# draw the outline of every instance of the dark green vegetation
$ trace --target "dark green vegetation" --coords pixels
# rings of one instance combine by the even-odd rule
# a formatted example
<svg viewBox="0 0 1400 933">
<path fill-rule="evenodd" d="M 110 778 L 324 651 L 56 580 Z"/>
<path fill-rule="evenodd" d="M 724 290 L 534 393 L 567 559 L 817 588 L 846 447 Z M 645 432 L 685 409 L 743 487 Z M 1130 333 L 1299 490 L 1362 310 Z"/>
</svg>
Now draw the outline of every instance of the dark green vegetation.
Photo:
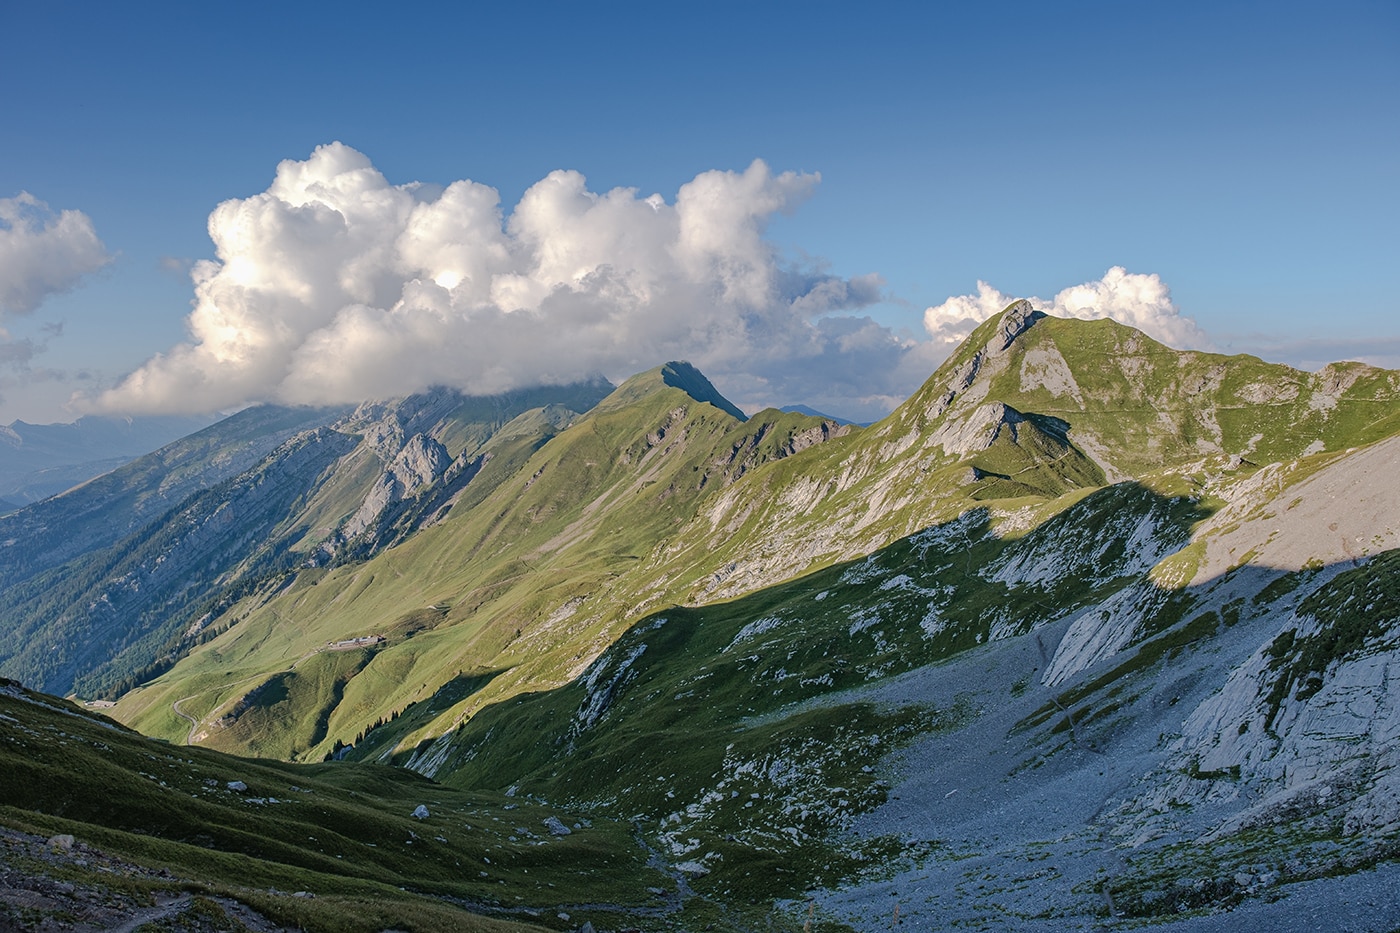
<svg viewBox="0 0 1400 933">
<path fill-rule="evenodd" d="M 511 920 L 559 928 L 561 906 L 608 928 L 653 909 L 658 900 L 647 887 L 674 887 L 668 876 L 648 868 L 627 824 L 594 820 L 566 835 L 551 834 L 546 819 L 575 824 L 580 815 L 521 798 L 453 790 L 399 769 L 350 764 L 301 766 L 238 759 L 201 749 L 160 745 L 68 703 L 7 684 L 0 687 L 0 825 L 46 837 L 61 834 L 165 876 L 129 881 L 148 891 L 194 892 L 232 897 L 282 925 L 318 930 L 524 930 Z M 68 865 L 65 878 L 93 880 L 80 866 Z M 426 820 L 410 816 L 419 804 L 430 810 Z"/>
</svg>

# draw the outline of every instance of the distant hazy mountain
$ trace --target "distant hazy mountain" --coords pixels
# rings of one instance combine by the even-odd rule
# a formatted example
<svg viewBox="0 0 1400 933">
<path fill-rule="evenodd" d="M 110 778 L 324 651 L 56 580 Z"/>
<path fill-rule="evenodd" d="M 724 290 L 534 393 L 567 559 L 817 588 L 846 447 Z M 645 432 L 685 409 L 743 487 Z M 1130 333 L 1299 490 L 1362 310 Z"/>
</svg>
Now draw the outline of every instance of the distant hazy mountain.
<svg viewBox="0 0 1400 933">
<path fill-rule="evenodd" d="M 85 487 L 0 519 L 0 672 L 64 693 L 120 695 L 112 714 L 164 740 L 308 763 L 328 756 L 398 765 L 459 789 L 512 795 L 632 827 L 598 849 L 597 866 L 626 863 L 640 848 L 672 878 L 660 897 L 621 877 L 608 928 L 797 929 L 809 918 L 871 932 L 904 921 L 922 929 L 1092 930 L 1119 917 L 1171 926 L 1194 912 L 1232 908 L 1239 929 L 1299 929 L 1343 903 L 1376 907 L 1361 928 L 1400 928 L 1393 891 L 1400 869 L 1400 372 L 1341 362 L 1311 374 L 1249 357 L 1172 350 L 1119 323 L 1049 318 L 1018 301 L 979 329 L 892 415 L 866 428 L 771 408 L 746 419 L 691 365 L 673 362 L 625 380 L 479 399 L 432 393 L 245 432 L 260 441 L 214 481 L 179 488 L 146 458 Z M 494 860 L 524 865 L 533 830 L 522 823 Z M 196 464 L 221 463 L 212 427 Z"/>
<path fill-rule="evenodd" d="M 837 416 L 830 415 L 806 405 L 790 405 L 781 407 L 782 412 L 796 413 L 832 421 L 839 424 L 844 424 L 864 426 L 868 426 L 869 423 L 862 424 Z"/>
<path fill-rule="evenodd" d="M 72 423 L 36 425 L 18 420 L 0 428 L 0 499 L 19 505 L 48 497 L 203 428 L 217 419 L 211 416 L 157 416 L 134 418 L 85 416 Z"/>
</svg>

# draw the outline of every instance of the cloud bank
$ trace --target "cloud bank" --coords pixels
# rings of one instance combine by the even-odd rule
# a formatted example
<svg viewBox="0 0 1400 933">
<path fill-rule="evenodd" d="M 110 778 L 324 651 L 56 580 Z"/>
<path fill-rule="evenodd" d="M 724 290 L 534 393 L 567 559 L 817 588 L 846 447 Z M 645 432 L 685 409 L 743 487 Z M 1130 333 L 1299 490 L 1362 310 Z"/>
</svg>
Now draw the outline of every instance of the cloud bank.
<svg viewBox="0 0 1400 933">
<path fill-rule="evenodd" d="M 13 198 L 0 198 L 0 316 L 31 313 L 50 295 L 71 289 L 85 276 L 110 262 L 111 257 L 96 234 L 91 220 L 80 211 L 66 210 L 56 213 L 26 191 Z"/>
<path fill-rule="evenodd" d="M 898 393 L 910 344 L 880 325 L 847 313 L 879 300 L 883 282 L 876 275 L 846 279 L 787 264 L 763 235 L 770 217 L 796 209 L 820 180 L 815 174 L 775 173 L 759 160 L 741 172 L 709 171 L 682 185 L 672 201 L 625 187 L 596 194 L 578 172 L 555 171 L 528 189 L 507 216 L 494 189 L 467 179 L 440 186 L 389 183 L 365 155 L 341 143 L 320 146 L 306 161 L 283 161 L 266 192 L 218 204 L 207 224 L 218 259 L 196 263 L 189 341 L 155 357 L 86 407 L 121 412 L 207 412 L 257 401 L 322 404 L 400 395 L 440 384 L 486 394 L 524 385 L 571 380 L 602 372 L 616 379 L 678 357 L 694 362 L 749 406 L 807 399 L 837 399 L 887 409 L 882 397 Z"/>
<path fill-rule="evenodd" d="M 917 388 L 962 337 L 1013 299 L 982 282 L 976 295 L 953 297 L 924 313 L 929 340 L 903 336 L 857 311 L 884 299 L 879 275 L 844 278 L 786 260 L 764 236 L 770 218 L 796 209 L 819 183 L 816 175 L 772 171 L 760 160 L 741 172 L 706 171 L 680 187 L 672 200 L 626 187 L 594 193 L 579 172 L 555 171 L 528 189 L 508 213 L 494 188 L 466 179 L 446 186 L 389 183 L 365 155 L 339 142 L 319 147 L 306 161 L 284 160 L 266 192 L 218 204 L 207 224 L 218 258 L 194 263 L 190 340 L 154 357 L 107 392 L 74 398 L 76 409 L 122 413 L 189 413 L 225 410 L 251 403 L 328 404 L 397 396 L 441 385 L 484 394 L 602 374 L 617 380 L 670 359 L 688 359 L 707 373 L 735 403 L 749 410 L 798 402 L 860 421 L 880 418 Z M 1204 335 L 1175 309 L 1160 278 L 1113 268 L 1101 280 L 1069 288 L 1036 307 L 1067 316 L 1117 318 L 1178 346 L 1205 345 Z"/>
<path fill-rule="evenodd" d="M 1180 349 L 1208 349 L 1212 344 L 1192 318 L 1182 317 L 1171 299 L 1169 287 L 1155 274 L 1128 273 L 1121 265 L 1109 269 L 1101 279 L 1065 288 L 1049 301 L 1033 297 L 1028 299 L 1035 309 L 1057 316 L 1084 319 L 1110 318 L 1138 329 L 1166 344 Z M 998 313 L 1016 299 L 979 280 L 977 294 L 951 297 L 939 305 L 927 308 L 924 314 L 924 326 L 935 342 L 952 349 L 979 324 Z"/>
</svg>

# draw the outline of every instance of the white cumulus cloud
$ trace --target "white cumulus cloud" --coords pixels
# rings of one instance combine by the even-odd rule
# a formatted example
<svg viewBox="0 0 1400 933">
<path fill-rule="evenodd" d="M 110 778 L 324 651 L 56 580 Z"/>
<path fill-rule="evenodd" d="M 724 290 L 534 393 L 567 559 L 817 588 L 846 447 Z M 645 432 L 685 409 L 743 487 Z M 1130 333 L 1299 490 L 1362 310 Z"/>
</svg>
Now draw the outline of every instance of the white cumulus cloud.
<svg viewBox="0 0 1400 933">
<path fill-rule="evenodd" d="M 682 186 L 672 200 L 626 188 L 593 193 L 580 173 L 557 170 L 528 189 L 507 215 L 494 188 L 466 179 L 443 187 L 389 183 L 365 155 L 341 143 L 319 147 L 306 161 L 284 160 L 265 193 L 220 203 L 208 220 L 217 258 L 196 263 L 189 340 L 152 359 L 86 407 L 112 411 L 208 411 L 257 401 L 332 403 L 403 394 L 442 384 L 481 393 L 602 373 L 618 379 L 673 358 L 689 359 L 720 382 L 727 375 L 751 392 L 734 400 L 749 406 L 820 398 L 861 400 L 912 389 L 899 367 L 912 345 L 866 319 L 840 314 L 879 301 L 883 283 L 876 275 L 846 279 L 789 264 L 764 237 L 769 218 L 797 207 L 813 191 L 819 176 L 771 170 L 760 160 L 741 171 L 706 171 Z M 832 359 L 874 364 L 860 387 L 833 384 L 823 370 Z"/>
<path fill-rule="evenodd" d="M 985 282 L 979 279 L 977 295 L 950 296 L 943 304 L 927 308 L 924 313 L 924 326 L 936 343 L 944 345 L 950 350 L 962 341 L 981 323 L 989 319 L 1004 309 L 1015 299 L 1006 295 Z"/>
<path fill-rule="evenodd" d="M 1027 299 L 1036 309 L 1055 316 L 1085 319 L 1110 318 L 1138 329 L 1161 342 L 1180 349 L 1206 349 L 1211 343 L 1192 318 L 1183 317 L 1171 299 L 1170 290 L 1157 274 L 1130 273 L 1118 265 L 1107 271 L 1101 279 L 1065 288 L 1048 301 L 1034 297 Z M 951 347 L 961 341 L 979 324 L 1001 311 L 1016 299 L 979 280 L 977 294 L 951 297 L 940 305 L 929 307 L 924 314 L 925 327 L 935 342 Z"/>
<path fill-rule="evenodd" d="M 77 210 L 52 211 L 47 204 L 22 191 L 16 198 L 0 198 L 0 315 L 26 313 L 35 310 L 49 295 L 71 289 L 84 276 L 105 266 L 112 259 L 95 232 L 91 219 Z"/>
</svg>

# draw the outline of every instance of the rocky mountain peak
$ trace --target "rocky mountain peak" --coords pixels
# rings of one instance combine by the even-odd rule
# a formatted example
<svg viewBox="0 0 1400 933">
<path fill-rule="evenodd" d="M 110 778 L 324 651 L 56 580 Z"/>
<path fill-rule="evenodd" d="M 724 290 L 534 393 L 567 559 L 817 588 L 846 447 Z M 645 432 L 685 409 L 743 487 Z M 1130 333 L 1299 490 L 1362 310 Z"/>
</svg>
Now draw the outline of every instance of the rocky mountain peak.
<svg viewBox="0 0 1400 933">
<path fill-rule="evenodd" d="M 720 393 L 701 371 L 688 362 L 674 361 L 663 365 L 660 372 L 663 381 L 666 385 L 683 390 L 698 401 L 707 402 L 741 420 L 746 420 L 747 416 Z"/>
<path fill-rule="evenodd" d="M 436 440 L 422 433 L 413 435 L 404 445 L 394 460 L 391 470 L 404 489 L 404 494 L 409 495 L 435 479 L 445 470 L 452 460 L 446 448 Z"/>
<path fill-rule="evenodd" d="M 998 320 L 997 337 L 1001 340 L 997 350 L 1002 351 L 1010 347 L 1014 340 L 1027 330 L 1037 321 L 1047 316 L 1043 313 L 1035 310 L 1026 299 L 1018 299 L 1006 308 L 1001 314 Z M 988 348 L 992 346 L 995 341 L 989 341 Z"/>
<path fill-rule="evenodd" d="M 1028 301 L 1021 299 L 1011 304 L 998 315 L 981 324 L 902 408 L 901 420 L 906 420 L 912 414 L 925 423 L 941 419 L 957 399 L 962 401 L 961 407 L 978 405 L 988 398 L 992 379 L 1007 369 L 1013 344 L 1046 314 L 1035 310 Z"/>
<path fill-rule="evenodd" d="M 620 386 L 598 405 L 598 410 L 607 410 L 625 407 L 664 389 L 673 389 L 681 391 L 697 402 L 707 403 L 741 421 L 747 420 L 747 416 L 736 406 L 722 395 L 701 371 L 690 363 L 682 361 L 672 361 L 625 380 Z"/>
</svg>

